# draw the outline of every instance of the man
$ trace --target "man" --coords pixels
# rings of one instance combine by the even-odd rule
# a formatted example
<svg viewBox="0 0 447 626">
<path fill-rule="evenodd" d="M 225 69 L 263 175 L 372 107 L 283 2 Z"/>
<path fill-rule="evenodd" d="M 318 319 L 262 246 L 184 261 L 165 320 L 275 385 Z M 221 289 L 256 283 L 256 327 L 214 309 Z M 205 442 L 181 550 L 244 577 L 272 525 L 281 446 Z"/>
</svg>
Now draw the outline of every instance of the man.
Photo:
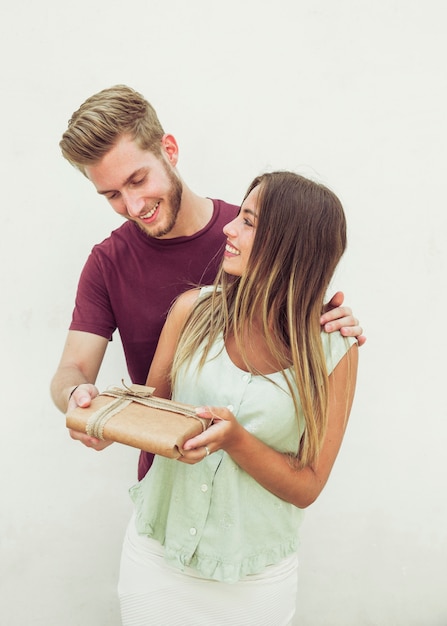
<svg viewBox="0 0 447 626">
<path fill-rule="evenodd" d="M 73 316 L 60 363 L 51 383 L 52 399 L 63 413 L 76 406 L 87 407 L 99 391 L 94 385 L 108 344 L 115 330 L 119 329 L 131 381 L 138 384 L 144 384 L 167 312 L 176 296 L 192 286 L 212 283 L 220 261 L 225 239 L 222 229 L 238 212 L 237 206 L 199 196 L 189 189 L 177 172 L 178 148 L 175 137 L 165 133 L 152 106 L 139 94 L 126 86 L 118 85 L 90 97 L 74 114 L 60 143 L 64 157 L 90 180 L 96 189 L 127 222 L 117 229 L 104 241 L 93 248 L 80 277 Z M 332 299 L 322 321 L 328 332 L 341 330 L 344 335 L 359 336 L 359 342 L 363 344 L 362 330 L 348 308 L 342 306 L 343 294 L 338 293 Z M 110 444 L 71 430 L 71 437 L 98 451 Z M 141 452 L 139 464 L 139 480 L 145 475 L 152 462 L 152 455 Z"/>
</svg>

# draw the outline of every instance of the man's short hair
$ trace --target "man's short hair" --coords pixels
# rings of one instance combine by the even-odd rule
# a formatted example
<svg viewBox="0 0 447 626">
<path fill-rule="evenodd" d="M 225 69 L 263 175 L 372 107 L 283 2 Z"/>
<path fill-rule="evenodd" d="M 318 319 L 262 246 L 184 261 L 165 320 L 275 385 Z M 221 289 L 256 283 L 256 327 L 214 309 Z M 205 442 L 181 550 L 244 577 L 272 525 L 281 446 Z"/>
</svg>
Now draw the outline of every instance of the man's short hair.
<svg viewBox="0 0 447 626">
<path fill-rule="evenodd" d="M 74 112 L 60 143 L 63 156 L 85 175 L 85 166 L 97 163 L 116 143 L 122 136 L 127 135 L 138 144 L 141 149 L 149 150 L 158 156 L 161 152 L 161 141 L 164 135 L 164 131 L 153 107 L 143 96 L 131 88 L 124 85 L 118 85 L 105 89 L 90 97 Z"/>
</svg>

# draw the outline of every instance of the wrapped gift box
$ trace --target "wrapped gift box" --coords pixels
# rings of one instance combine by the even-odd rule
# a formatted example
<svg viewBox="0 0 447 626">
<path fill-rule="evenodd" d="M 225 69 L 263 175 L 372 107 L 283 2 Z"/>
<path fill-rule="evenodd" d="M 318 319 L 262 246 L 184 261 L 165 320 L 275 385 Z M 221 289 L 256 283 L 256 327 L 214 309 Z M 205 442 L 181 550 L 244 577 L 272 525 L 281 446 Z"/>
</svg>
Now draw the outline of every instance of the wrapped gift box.
<svg viewBox="0 0 447 626">
<path fill-rule="evenodd" d="M 181 456 L 183 444 L 189 439 L 203 432 L 209 425 L 211 420 L 197 416 L 194 407 L 153 396 L 153 388 L 138 385 L 123 388 L 113 387 L 105 391 L 92 400 L 90 407 L 86 408 L 78 407 L 67 414 L 66 419 L 67 428 L 86 433 L 103 440 L 110 440 L 128 445 L 142 450 L 174 459 Z"/>
</svg>

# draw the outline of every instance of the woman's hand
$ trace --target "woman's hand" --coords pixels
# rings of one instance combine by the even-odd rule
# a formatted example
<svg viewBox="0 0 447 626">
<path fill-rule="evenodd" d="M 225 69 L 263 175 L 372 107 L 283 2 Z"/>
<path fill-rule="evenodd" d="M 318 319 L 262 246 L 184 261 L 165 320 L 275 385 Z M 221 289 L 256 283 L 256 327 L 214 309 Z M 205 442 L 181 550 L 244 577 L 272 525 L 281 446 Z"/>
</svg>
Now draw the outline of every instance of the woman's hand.
<svg viewBox="0 0 447 626">
<path fill-rule="evenodd" d="M 195 464 L 220 449 L 224 450 L 239 467 L 250 475 L 263 487 L 278 497 L 300 508 L 305 508 L 314 502 L 326 484 L 339 451 L 343 438 L 355 391 L 358 355 L 358 347 L 355 343 L 337 365 L 329 377 L 329 401 L 327 429 L 318 458 L 313 464 L 299 470 L 292 461 L 290 455 L 271 448 L 242 426 L 228 408 L 220 407 L 203 407 L 196 409 L 198 416 L 214 419 L 212 425 L 203 433 L 184 443 L 184 456 L 178 459 L 185 463 Z"/>
<path fill-rule="evenodd" d="M 198 407 L 196 410 L 197 416 L 205 418 L 212 419 L 212 423 L 205 432 L 185 442 L 182 452 L 183 455 L 177 460 L 189 464 L 194 464 L 201 461 L 209 455 L 221 449 L 224 450 L 232 445 L 237 439 L 243 428 L 236 419 L 234 415 L 228 408 L 222 407 Z"/>
</svg>

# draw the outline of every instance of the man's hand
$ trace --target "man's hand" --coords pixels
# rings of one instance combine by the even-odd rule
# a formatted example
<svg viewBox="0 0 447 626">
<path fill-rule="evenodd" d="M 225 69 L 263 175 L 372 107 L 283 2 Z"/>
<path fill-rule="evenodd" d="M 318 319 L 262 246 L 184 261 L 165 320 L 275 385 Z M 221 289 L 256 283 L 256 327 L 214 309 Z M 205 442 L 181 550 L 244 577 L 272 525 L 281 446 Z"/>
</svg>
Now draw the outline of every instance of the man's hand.
<svg viewBox="0 0 447 626">
<path fill-rule="evenodd" d="M 340 331 L 342 335 L 347 337 L 352 336 L 357 338 L 360 347 L 366 342 L 366 338 L 363 334 L 363 329 L 359 324 L 359 320 L 353 316 L 352 311 L 349 307 L 342 306 L 344 299 L 344 294 L 341 292 L 337 292 L 325 307 L 325 312 L 320 319 L 320 323 L 328 333 L 336 331 Z"/>
<path fill-rule="evenodd" d="M 67 413 L 68 413 L 78 407 L 82 408 L 86 408 L 90 406 L 92 399 L 98 395 L 99 391 L 94 385 L 87 383 L 77 386 L 72 393 L 68 403 Z M 101 451 L 107 447 L 113 442 L 98 439 L 90 436 L 85 433 L 69 429 L 69 433 L 72 439 L 79 441 L 84 444 L 84 445 L 97 451 Z"/>
</svg>

